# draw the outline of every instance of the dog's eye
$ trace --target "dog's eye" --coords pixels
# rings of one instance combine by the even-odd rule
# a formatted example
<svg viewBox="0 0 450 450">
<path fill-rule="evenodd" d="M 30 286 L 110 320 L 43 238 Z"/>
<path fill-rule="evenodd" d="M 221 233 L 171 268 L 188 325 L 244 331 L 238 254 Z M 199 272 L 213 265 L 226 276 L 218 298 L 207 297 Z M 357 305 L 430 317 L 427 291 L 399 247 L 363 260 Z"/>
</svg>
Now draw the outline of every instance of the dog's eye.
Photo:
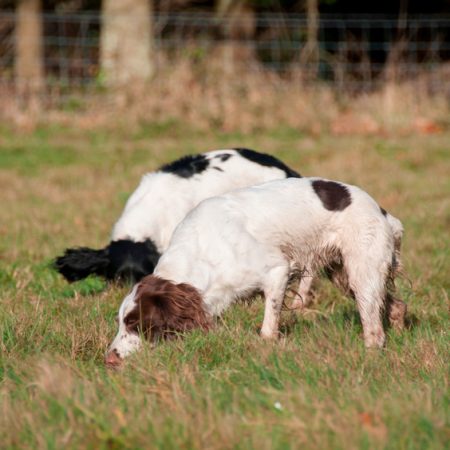
<svg viewBox="0 0 450 450">
<path fill-rule="evenodd" d="M 128 328 L 136 323 L 136 318 L 132 316 L 128 316 L 124 318 L 124 323 Z"/>
</svg>

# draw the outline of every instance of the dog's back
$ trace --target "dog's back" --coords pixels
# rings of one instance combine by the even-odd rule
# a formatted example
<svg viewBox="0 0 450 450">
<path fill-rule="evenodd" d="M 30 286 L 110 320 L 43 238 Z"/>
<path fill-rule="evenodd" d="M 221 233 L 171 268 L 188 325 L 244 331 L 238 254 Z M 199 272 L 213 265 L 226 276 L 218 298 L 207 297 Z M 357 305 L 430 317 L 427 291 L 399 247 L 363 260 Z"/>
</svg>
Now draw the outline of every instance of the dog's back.
<svg viewBox="0 0 450 450">
<path fill-rule="evenodd" d="M 196 155 L 187 156 L 165 165 L 155 172 L 144 175 L 138 187 L 129 198 L 123 211 L 113 228 L 111 241 L 105 248 L 97 250 L 85 247 L 69 249 L 55 260 L 54 267 L 69 281 L 75 281 L 94 274 L 110 279 L 128 279 L 133 282 L 152 272 L 159 256 L 168 246 L 174 229 L 190 210 L 204 199 L 241 187 L 287 177 L 300 177 L 300 175 L 273 156 L 246 149 L 232 149 L 218 150 Z"/>
</svg>

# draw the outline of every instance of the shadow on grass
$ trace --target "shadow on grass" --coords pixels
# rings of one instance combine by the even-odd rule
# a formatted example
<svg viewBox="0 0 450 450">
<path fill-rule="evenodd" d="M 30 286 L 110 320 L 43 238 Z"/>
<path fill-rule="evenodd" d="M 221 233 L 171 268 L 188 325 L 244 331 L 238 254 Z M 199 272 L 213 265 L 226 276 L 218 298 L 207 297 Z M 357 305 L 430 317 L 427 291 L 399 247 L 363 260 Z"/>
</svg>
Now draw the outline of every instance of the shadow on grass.
<svg viewBox="0 0 450 450">
<path fill-rule="evenodd" d="M 285 318 L 280 326 L 280 333 L 283 335 L 291 335 L 299 326 L 303 330 L 310 330 L 318 325 L 337 324 L 346 328 L 350 327 L 353 328 L 355 327 L 362 330 L 362 326 L 359 313 L 356 308 L 355 310 L 346 309 L 343 311 L 329 315 L 323 314 L 317 315 L 313 318 L 306 318 L 294 312 L 290 317 Z M 405 331 L 411 331 L 414 329 L 421 323 L 419 319 L 415 314 L 407 313 L 405 320 Z M 386 331 L 392 328 L 389 323 L 388 318 L 383 318 L 383 324 Z M 305 313 L 309 313 L 307 309 Z"/>
<path fill-rule="evenodd" d="M 405 328 L 407 331 L 411 331 L 420 325 L 421 323 L 417 315 L 411 313 L 407 313 L 405 320 Z"/>
</svg>

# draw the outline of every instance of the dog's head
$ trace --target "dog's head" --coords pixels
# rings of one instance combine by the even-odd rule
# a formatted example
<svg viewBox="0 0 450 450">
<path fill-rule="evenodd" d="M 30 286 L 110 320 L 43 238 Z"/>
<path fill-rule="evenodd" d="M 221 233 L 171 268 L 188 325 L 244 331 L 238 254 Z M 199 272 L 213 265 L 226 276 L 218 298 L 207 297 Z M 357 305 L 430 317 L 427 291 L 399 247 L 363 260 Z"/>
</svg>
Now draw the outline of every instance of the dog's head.
<svg viewBox="0 0 450 450">
<path fill-rule="evenodd" d="M 107 278 L 136 283 L 142 279 L 146 275 L 153 273 L 155 267 L 160 257 L 160 255 L 155 245 L 150 238 L 142 242 L 136 242 L 125 239 L 110 242 L 107 248 L 108 264 L 106 272 Z"/>
<path fill-rule="evenodd" d="M 193 286 L 184 283 L 176 284 L 153 275 L 148 275 L 135 285 L 131 293 L 126 296 L 119 310 L 118 319 L 119 330 L 107 353 L 105 363 L 109 366 L 119 366 L 123 359 L 140 347 L 142 337 L 150 341 L 173 337 L 181 333 L 197 328 L 208 330 L 212 324 L 209 314 L 204 310 L 201 295 Z"/>
</svg>

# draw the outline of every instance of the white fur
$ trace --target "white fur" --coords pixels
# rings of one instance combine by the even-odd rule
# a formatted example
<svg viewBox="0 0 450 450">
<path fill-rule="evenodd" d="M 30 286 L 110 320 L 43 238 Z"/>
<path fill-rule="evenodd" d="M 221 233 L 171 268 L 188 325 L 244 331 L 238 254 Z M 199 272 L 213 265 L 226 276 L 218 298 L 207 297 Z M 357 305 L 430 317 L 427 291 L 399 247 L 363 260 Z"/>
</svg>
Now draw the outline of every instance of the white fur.
<svg viewBox="0 0 450 450">
<path fill-rule="evenodd" d="M 226 149 L 211 151 L 203 154 L 211 164 L 205 171 L 188 178 L 183 178 L 175 174 L 159 171 L 144 175 L 139 185 L 128 200 L 121 216 L 113 228 L 111 240 L 129 239 L 138 243 L 150 237 L 160 253 L 167 248 L 174 229 L 190 210 L 203 200 L 235 189 L 286 177 L 285 172 L 279 168 L 260 165 L 240 155 L 236 150 Z M 224 162 L 216 156 L 225 154 L 233 155 Z"/>
<path fill-rule="evenodd" d="M 110 346 L 111 349 L 115 349 L 122 359 L 139 348 L 141 344 L 141 339 L 137 334 L 128 332 L 124 319 L 129 312 L 133 309 L 134 303 L 134 299 L 138 285 L 136 284 L 131 291 L 125 298 L 120 307 L 117 319 L 119 330 L 114 340 Z"/>
<path fill-rule="evenodd" d="M 201 202 L 176 228 L 168 248 L 155 268 L 154 275 L 178 283 L 189 283 L 201 293 L 205 309 L 213 316 L 218 316 L 237 299 L 260 289 L 264 294 L 266 303 L 261 335 L 272 339 L 277 335 L 280 312 L 288 281 L 292 275 L 300 276 L 306 267 L 313 272 L 327 264 L 341 259 L 348 282 L 348 286 L 354 291 L 362 322 L 366 347 L 381 347 L 386 339 L 380 317 L 386 296 L 386 283 L 395 258 L 395 240 L 402 227 L 397 219 L 383 216 L 377 203 L 366 193 L 357 187 L 345 185 L 351 196 L 351 204 L 341 211 L 327 210 L 311 185 L 316 178 L 289 178 L 235 191 Z M 134 295 L 125 298 L 121 311 L 134 307 Z M 109 349 L 116 349 L 122 356 L 121 343 L 116 341 Z"/>
</svg>

